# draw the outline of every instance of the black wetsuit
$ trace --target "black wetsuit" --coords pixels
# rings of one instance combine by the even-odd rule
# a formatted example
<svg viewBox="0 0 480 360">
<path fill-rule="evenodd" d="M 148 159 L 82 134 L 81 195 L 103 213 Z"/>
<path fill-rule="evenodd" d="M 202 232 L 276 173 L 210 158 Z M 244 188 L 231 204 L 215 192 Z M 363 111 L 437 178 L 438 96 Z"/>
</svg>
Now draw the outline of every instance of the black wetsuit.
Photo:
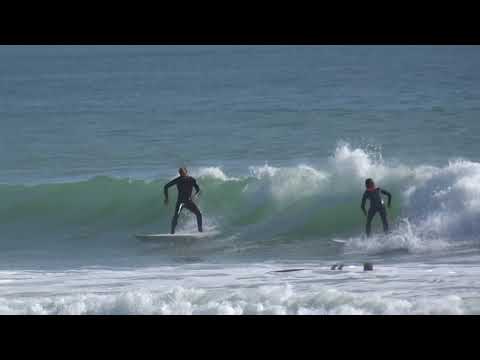
<svg viewBox="0 0 480 360">
<path fill-rule="evenodd" d="M 386 234 L 388 231 L 388 223 L 387 219 L 385 206 L 380 193 L 388 196 L 388 205 L 390 207 L 392 195 L 387 191 L 383 190 L 379 188 L 374 189 L 365 191 L 362 198 L 361 208 L 366 214 L 365 207 L 365 203 L 368 198 L 370 201 L 370 207 L 367 216 L 366 228 L 366 232 L 367 236 L 370 236 L 371 230 L 371 223 L 377 211 L 380 213 L 384 231 Z"/>
<path fill-rule="evenodd" d="M 174 214 L 171 225 L 171 234 L 174 234 L 180 212 L 185 207 L 196 215 L 198 228 L 199 232 L 202 232 L 202 215 L 200 211 L 196 205 L 191 199 L 192 193 L 194 187 L 197 195 L 200 191 L 200 189 L 194 178 L 189 176 L 179 176 L 164 186 L 165 199 L 168 199 L 168 188 L 174 185 L 177 185 L 178 192 L 178 196 Z"/>
</svg>

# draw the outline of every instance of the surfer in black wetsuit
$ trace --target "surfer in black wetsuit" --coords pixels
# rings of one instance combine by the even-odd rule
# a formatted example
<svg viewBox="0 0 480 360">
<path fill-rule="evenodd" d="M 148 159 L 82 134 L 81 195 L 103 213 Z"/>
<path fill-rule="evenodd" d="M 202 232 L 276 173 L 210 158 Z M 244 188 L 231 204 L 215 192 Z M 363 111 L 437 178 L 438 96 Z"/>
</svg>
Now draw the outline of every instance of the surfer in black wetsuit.
<svg viewBox="0 0 480 360">
<path fill-rule="evenodd" d="M 179 171 L 180 176 L 171 181 L 164 186 L 165 204 L 168 205 L 168 188 L 174 185 L 177 185 L 178 192 L 178 196 L 174 214 L 171 225 L 171 234 L 174 234 L 178 219 L 180 213 L 184 207 L 186 208 L 195 214 L 197 219 L 198 231 L 202 233 L 202 214 L 192 199 L 192 191 L 194 187 L 196 191 L 195 195 L 200 194 L 200 189 L 195 179 L 189 176 L 186 168 L 180 168 Z"/>
<path fill-rule="evenodd" d="M 367 218 L 366 227 L 366 231 L 367 237 L 370 236 L 371 230 L 371 223 L 376 213 L 379 212 L 381 217 L 384 232 L 387 233 L 389 228 L 387 218 L 385 206 L 381 194 L 388 196 L 388 208 L 390 208 L 392 195 L 389 192 L 379 188 L 376 188 L 373 180 L 369 178 L 365 182 L 366 190 L 363 195 L 361 204 L 361 208 Z M 370 207 L 367 214 L 365 207 L 366 199 L 370 199 Z"/>
</svg>

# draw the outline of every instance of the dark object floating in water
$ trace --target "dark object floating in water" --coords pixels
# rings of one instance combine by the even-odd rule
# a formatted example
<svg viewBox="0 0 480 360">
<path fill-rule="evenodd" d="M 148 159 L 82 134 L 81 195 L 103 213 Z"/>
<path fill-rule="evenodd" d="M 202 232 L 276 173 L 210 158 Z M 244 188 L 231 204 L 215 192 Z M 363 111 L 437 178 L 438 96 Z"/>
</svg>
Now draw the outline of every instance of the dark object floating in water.
<svg viewBox="0 0 480 360">
<path fill-rule="evenodd" d="M 339 265 L 335 264 L 331 266 L 331 270 L 342 270 L 344 265 L 342 264 Z"/>
<path fill-rule="evenodd" d="M 364 263 L 364 271 L 373 271 L 373 264 L 371 263 Z"/>
<path fill-rule="evenodd" d="M 292 272 L 306 270 L 304 269 L 287 269 L 285 270 L 278 270 L 273 272 L 277 272 L 282 273 L 287 272 Z"/>
</svg>

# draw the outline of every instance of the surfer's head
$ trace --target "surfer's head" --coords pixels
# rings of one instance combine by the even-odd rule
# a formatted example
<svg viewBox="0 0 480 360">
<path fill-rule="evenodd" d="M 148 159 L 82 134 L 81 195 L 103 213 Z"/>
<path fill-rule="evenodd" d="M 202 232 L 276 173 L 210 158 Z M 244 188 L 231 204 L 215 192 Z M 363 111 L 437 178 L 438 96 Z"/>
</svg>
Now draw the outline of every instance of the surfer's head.
<svg viewBox="0 0 480 360">
<path fill-rule="evenodd" d="M 368 191 L 369 190 L 373 189 L 375 188 L 375 184 L 373 180 L 370 178 L 369 178 L 365 180 L 365 185 Z"/>
<path fill-rule="evenodd" d="M 178 171 L 180 176 L 187 176 L 188 172 L 186 168 L 184 167 L 180 167 Z"/>
</svg>

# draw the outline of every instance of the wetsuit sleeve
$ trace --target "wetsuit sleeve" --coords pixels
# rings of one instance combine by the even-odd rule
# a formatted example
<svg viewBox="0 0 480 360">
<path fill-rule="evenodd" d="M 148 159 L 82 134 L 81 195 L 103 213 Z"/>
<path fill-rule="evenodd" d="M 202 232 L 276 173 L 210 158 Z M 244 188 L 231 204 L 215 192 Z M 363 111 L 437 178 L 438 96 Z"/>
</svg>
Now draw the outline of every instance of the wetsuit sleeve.
<svg viewBox="0 0 480 360">
<path fill-rule="evenodd" d="M 193 185 L 196 191 L 196 192 L 195 196 L 196 195 L 200 192 L 200 188 L 196 181 L 196 179 L 193 179 Z"/>
<path fill-rule="evenodd" d="M 388 191 L 381 189 L 381 193 L 387 196 L 388 198 L 388 206 L 392 205 L 391 204 L 392 195 Z"/>
<path fill-rule="evenodd" d="M 165 199 L 168 199 L 168 188 L 176 184 L 178 181 L 180 177 L 178 177 L 174 179 L 168 183 L 164 186 L 164 191 Z"/>
<path fill-rule="evenodd" d="M 366 213 L 365 206 L 365 205 L 367 198 L 367 192 L 365 191 L 362 198 L 361 204 L 361 208 L 364 213 Z"/>
</svg>

